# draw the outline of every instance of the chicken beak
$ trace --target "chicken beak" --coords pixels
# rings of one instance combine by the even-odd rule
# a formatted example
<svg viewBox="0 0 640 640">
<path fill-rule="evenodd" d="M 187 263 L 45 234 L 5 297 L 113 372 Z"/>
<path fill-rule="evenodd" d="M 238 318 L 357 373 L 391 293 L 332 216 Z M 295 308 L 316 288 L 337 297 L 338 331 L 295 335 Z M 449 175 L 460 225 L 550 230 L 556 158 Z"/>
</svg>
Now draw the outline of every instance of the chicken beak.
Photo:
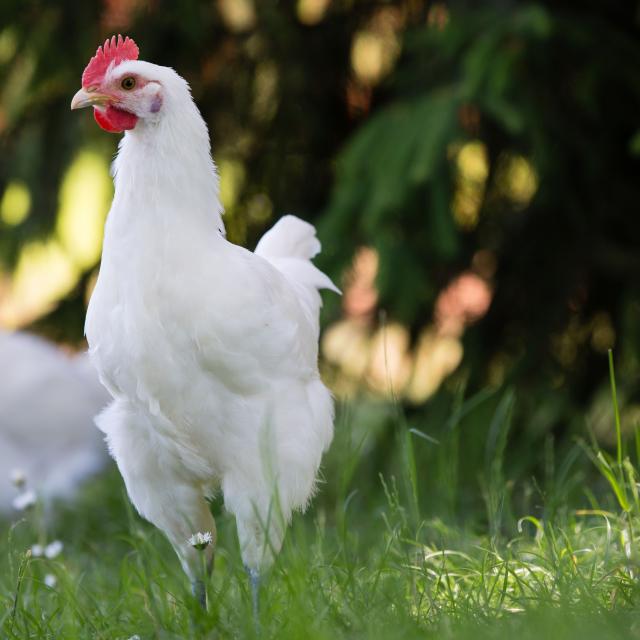
<svg viewBox="0 0 640 640">
<path fill-rule="evenodd" d="M 94 91 L 85 90 L 83 87 L 74 96 L 71 102 L 71 110 L 81 109 L 90 106 L 98 106 L 107 104 L 112 99 L 108 96 Z"/>
</svg>

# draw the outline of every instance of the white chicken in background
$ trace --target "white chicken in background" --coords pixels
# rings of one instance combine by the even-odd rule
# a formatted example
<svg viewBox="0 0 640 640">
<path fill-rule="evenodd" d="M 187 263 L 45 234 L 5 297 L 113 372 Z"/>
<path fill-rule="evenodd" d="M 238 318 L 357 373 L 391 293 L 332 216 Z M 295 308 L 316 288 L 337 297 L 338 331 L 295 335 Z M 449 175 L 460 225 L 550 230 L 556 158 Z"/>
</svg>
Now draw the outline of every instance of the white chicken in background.
<svg viewBox="0 0 640 640">
<path fill-rule="evenodd" d="M 16 491 L 10 480 L 12 470 L 20 470 L 25 476 L 29 486 L 46 500 L 56 497 L 68 498 L 72 495 L 81 480 L 103 468 L 108 459 L 106 448 L 92 424 L 93 416 L 107 405 L 108 395 L 98 381 L 96 372 L 85 354 L 70 358 L 54 345 L 34 335 L 0 331 L 0 512 L 11 515 Z"/>
<path fill-rule="evenodd" d="M 106 225 L 100 274 L 87 313 L 86 330 L 91 356 L 114 401 L 97 419 L 126 484 L 130 498 L 140 514 L 161 529 L 171 541 L 201 601 L 205 598 L 204 586 L 197 581 L 201 560 L 188 538 L 196 532 L 215 534 L 215 525 L 206 498 L 220 489 L 227 509 L 235 515 L 242 557 L 251 577 L 255 604 L 259 571 L 269 565 L 280 548 L 292 511 L 305 509 L 313 493 L 322 454 L 329 446 L 333 431 L 333 401 L 318 372 L 319 288 L 338 290 L 309 260 L 321 250 L 313 226 L 293 216 L 283 217 L 262 239 L 253 253 L 225 240 L 217 172 L 211 156 L 207 127 L 191 97 L 189 86 L 173 69 L 137 60 L 138 48 L 130 38 L 107 40 L 88 64 L 70 108 L 93 107 L 95 119 L 104 130 L 124 133 L 113 169 L 116 192 Z M 211 564 L 213 544 L 203 550 Z"/>
</svg>

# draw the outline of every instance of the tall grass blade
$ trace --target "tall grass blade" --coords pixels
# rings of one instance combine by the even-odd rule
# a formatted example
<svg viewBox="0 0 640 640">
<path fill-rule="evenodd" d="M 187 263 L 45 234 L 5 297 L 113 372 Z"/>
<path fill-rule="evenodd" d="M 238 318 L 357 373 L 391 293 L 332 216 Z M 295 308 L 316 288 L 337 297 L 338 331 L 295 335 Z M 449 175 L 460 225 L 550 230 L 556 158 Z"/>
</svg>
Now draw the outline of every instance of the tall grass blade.
<svg viewBox="0 0 640 640">
<path fill-rule="evenodd" d="M 622 458 L 623 456 L 622 447 L 621 426 L 619 410 L 617 398 L 617 392 L 613 357 L 613 353 L 610 348 L 608 351 L 609 370 L 611 389 L 612 399 L 614 411 L 616 431 L 617 451 L 617 461 L 619 468 L 622 464 Z"/>
</svg>

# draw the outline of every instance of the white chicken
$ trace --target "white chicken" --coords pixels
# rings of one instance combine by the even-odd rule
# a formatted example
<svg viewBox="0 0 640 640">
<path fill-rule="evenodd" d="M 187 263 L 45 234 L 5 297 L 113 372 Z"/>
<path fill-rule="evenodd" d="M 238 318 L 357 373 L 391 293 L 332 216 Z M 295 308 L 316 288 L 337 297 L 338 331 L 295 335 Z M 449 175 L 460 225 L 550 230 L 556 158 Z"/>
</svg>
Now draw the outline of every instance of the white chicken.
<svg viewBox="0 0 640 640">
<path fill-rule="evenodd" d="M 242 557 L 252 579 L 256 598 L 258 574 L 280 549 L 292 511 L 305 509 L 314 491 L 321 457 L 331 442 L 333 430 L 333 402 L 317 371 L 320 289 L 339 290 L 309 261 L 321 249 L 312 226 L 291 215 L 283 218 L 261 239 L 254 254 L 225 240 L 217 172 L 211 156 L 207 127 L 191 97 L 189 86 L 173 69 L 137 60 L 138 48 L 130 38 L 107 40 L 84 70 L 81 88 L 72 99 L 71 109 L 92 106 L 97 123 L 109 132 L 125 131 L 113 169 L 116 192 L 106 225 L 100 274 L 87 311 L 86 330 L 91 356 L 114 402 L 97 418 L 138 512 L 166 533 L 201 599 L 205 594 L 197 579 L 201 560 L 188 539 L 195 532 L 216 532 L 206 497 L 220 489 L 227 509 L 235 515 Z M 213 544 L 203 550 L 211 564 Z"/>
<path fill-rule="evenodd" d="M 106 448 L 91 425 L 92 419 L 107 403 L 108 397 L 86 355 L 68 356 L 53 344 L 40 337 L 22 332 L 0 331 L 0 513 L 12 513 L 12 503 L 17 493 L 10 481 L 9 475 L 12 470 L 20 470 L 26 478 L 29 487 L 33 489 L 49 503 L 49 498 L 66 498 L 71 497 L 82 480 L 102 469 L 108 459 Z"/>
</svg>

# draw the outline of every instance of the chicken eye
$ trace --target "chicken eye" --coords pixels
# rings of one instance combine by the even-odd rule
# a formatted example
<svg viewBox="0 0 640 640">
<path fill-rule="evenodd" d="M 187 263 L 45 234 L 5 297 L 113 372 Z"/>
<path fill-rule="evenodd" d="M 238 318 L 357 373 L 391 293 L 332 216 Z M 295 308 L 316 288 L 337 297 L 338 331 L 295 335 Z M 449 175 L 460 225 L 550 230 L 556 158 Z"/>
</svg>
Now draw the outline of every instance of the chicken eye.
<svg viewBox="0 0 640 640">
<path fill-rule="evenodd" d="M 129 91 L 133 89 L 135 87 L 136 83 L 135 78 L 131 77 L 125 77 L 121 82 L 121 87 L 125 90 Z"/>
</svg>

